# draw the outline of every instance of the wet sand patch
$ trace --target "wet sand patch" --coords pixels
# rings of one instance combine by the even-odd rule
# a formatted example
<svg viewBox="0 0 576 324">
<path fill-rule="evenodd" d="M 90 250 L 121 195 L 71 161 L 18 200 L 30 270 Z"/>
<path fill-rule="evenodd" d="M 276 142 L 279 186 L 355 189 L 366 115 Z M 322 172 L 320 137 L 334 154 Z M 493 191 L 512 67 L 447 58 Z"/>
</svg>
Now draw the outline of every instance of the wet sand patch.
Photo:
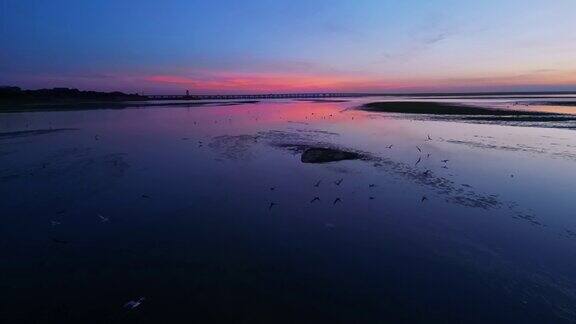
<svg viewBox="0 0 576 324">
<path fill-rule="evenodd" d="M 481 193 L 477 192 L 470 187 L 463 186 L 431 170 L 422 170 L 405 163 L 348 147 L 342 147 L 331 142 L 332 136 L 327 135 L 320 139 L 310 133 L 302 132 L 268 131 L 250 135 L 220 136 L 213 138 L 210 147 L 220 153 L 222 157 L 233 160 L 244 158 L 254 158 L 255 152 L 254 145 L 263 144 L 285 150 L 300 157 L 301 162 L 306 163 L 302 161 L 305 152 L 311 149 L 333 152 L 344 152 L 355 158 L 351 159 L 337 159 L 323 163 L 329 166 L 334 166 L 341 162 L 354 161 L 369 163 L 375 168 L 388 173 L 394 177 L 399 177 L 404 181 L 408 181 L 417 185 L 431 189 L 436 195 L 443 197 L 446 202 L 467 207 L 478 208 L 486 210 L 505 208 L 510 209 L 516 218 L 526 220 L 534 225 L 542 225 L 536 221 L 535 216 L 518 209 L 513 202 L 502 201 L 497 195 Z"/>
<path fill-rule="evenodd" d="M 42 104 L 12 104 L 4 104 L 0 105 L 0 113 L 13 113 L 26 112 L 49 111 L 76 111 L 89 110 L 112 109 L 140 108 L 151 107 L 171 107 L 180 107 L 187 108 L 207 106 L 230 106 L 248 104 L 255 104 L 260 102 L 253 100 L 248 101 L 238 100 L 236 101 L 220 101 L 196 102 L 192 101 L 188 102 L 150 102 L 146 101 L 122 102 L 81 102 Z"/>
<path fill-rule="evenodd" d="M 0 139 L 6 139 L 23 137 L 32 136 L 43 135 L 47 134 L 63 132 L 68 131 L 73 131 L 80 130 L 77 128 L 60 128 L 56 129 L 41 129 L 24 131 L 4 132 L 0 133 Z"/>
</svg>

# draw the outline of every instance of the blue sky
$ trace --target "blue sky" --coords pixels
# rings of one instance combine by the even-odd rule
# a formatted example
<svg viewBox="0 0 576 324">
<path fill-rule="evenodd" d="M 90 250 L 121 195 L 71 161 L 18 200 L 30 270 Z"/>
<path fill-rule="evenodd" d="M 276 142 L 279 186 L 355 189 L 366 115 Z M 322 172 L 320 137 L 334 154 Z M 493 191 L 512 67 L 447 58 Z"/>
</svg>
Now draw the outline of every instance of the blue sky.
<svg viewBox="0 0 576 324">
<path fill-rule="evenodd" d="M 95 89 L 166 93 L 178 93 L 186 89 L 196 92 L 255 92 L 337 90 L 354 91 L 481 91 L 506 90 L 576 90 L 576 0 L 535 1 L 531 0 L 481 1 L 418 0 L 254 1 L 142 1 L 76 1 L 0 0 L 0 84 L 13 84 L 28 88 L 63 86 Z"/>
</svg>

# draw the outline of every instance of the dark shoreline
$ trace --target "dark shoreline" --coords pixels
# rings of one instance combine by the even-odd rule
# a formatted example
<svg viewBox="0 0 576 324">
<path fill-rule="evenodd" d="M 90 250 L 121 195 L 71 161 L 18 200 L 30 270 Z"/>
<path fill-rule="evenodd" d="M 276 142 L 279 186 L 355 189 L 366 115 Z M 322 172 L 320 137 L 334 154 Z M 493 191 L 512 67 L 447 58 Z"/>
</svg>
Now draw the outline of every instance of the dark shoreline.
<svg viewBox="0 0 576 324">
<path fill-rule="evenodd" d="M 216 105 L 223 106 L 257 103 L 260 101 L 252 100 L 237 100 L 233 101 L 214 101 L 192 102 L 166 102 L 144 101 L 113 101 L 91 102 L 76 102 L 72 101 L 68 102 L 37 104 L 4 104 L 0 103 L 0 113 L 36 112 L 49 111 L 71 111 L 88 110 L 111 109 L 119 109 L 144 107 L 165 106 L 194 107 Z"/>
<path fill-rule="evenodd" d="M 514 123 L 518 126 L 529 125 L 532 123 L 544 123 L 567 122 L 576 121 L 576 115 L 551 113 L 552 112 L 543 112 L 489 108 L 459 104 L 435 102 L 373 102 L 358 107 L 358 109 L 369 112 L 384 113 L 389 113 L 428 116 L 435 119 L 468 122 L 509 122 Z"/>
<path fill-rule="evenodd" d="M 488 108 L 458 104 L 434 102 L 407 102 L 409 101 L 395 102 L 374 102 L 366 104 L 360 107 L 361 110 L 376 112 L 401 113 L 410 114 L 425 114 L 440 115 L 483 116 L 551 116 L 556 114 L 544 112 L 539 112 L 515 110 L 511 110 Z"/>
<path fill-rule="evenodd" d="M 557 106 L 564 106 L 571 107 L 576 106 L 576 101 L 534 101 L 536 102 L 522 103 L 520 104 L 533 105 L 538 105 Z"/>
</svg>

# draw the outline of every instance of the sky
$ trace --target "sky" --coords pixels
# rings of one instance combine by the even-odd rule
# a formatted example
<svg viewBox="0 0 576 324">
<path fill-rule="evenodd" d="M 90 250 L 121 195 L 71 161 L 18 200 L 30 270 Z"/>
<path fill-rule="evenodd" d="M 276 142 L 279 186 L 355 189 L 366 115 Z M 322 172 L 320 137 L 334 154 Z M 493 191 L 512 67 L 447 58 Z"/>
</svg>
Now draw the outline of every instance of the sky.
<svg viewBox="0 0 576 324">
<path fill-rule="evenodd" d="M 205 0 L 122 0 L 79 1 L 75 0 L 0 0 L 0 85 L 14 85 L 27 88 L 67 87 L 107 91 L 117 90 L 150 94 L 211 93 L 260 93 L 337 91 L 342 92 L 428 92 L 576 90 L 576 0 L 490 0 L 474 1 L 452 0 Z"/>
</svg>

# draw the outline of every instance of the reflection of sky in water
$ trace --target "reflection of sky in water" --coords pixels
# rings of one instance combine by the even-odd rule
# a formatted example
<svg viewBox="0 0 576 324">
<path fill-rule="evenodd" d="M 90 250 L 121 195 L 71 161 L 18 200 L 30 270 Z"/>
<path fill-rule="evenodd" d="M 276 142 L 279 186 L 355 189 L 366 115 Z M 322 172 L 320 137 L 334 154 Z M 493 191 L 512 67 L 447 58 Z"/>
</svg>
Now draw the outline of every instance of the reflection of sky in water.
<svg viewBox="0 0 576 324">
<path fill-rule="evenodd" d="M 450 317 L 459 320 L 510 320 L 556 322 L 575 319 L 575 274 L 576 220 L 572 217 L 574 208 L 576 145 L 573 130 L 507 126 L 406 118 L 349 110 L 365 100 L 325 103 L 284 101 L 221 107 L 163 108 L 8 114 L 0 115 L 2 133 L 36 129 L 64 129 L 55 133 L 0 136 L 0 183 L 4 269 L 0 284 L 5 292 L 0 301 L 11 319 L 32 312 L 56 319 L 92 316 L 104 320 L 118 317 L 118 306 L 141 295 L 147 298 L 141 313 L 133 314 L 152 321 L 186 315 L 192 307 L 200 320 L 242 318 L 277 319 L 274 314 L 282 312 L 288 322 L 305 314 L 312 319 L 349 321 L 365 315 L 360 321 L 433 319 Z M 291 144 L 330 146 L 364 152 L 369 159 L 325 164 L 302 164 L 298 154 L 283 147 Z M 110 223 L 101 223 L 97 213 L 110 218 Z M 66 244 L 51 243 L 51 237 L 70 242 Z M 309 202 L 318 195 L 320 202 Z M 344 179 L 339 187 L 333 182 Z"/>
</svg>

